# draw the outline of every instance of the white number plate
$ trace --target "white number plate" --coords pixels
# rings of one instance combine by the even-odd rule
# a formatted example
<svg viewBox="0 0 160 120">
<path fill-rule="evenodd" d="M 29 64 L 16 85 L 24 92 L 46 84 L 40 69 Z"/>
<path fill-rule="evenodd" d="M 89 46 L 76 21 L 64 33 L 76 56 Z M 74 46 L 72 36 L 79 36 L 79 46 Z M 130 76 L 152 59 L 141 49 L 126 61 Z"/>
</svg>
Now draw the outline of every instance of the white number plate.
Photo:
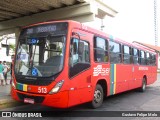
<svg viewBox="0 0 160 120">
<path fill-rule="evenodd" d="M 27 103 L 34 104 L 34 99 L 26 98 L 24 98 L 24 103 Z"/>
<path fill-rule="evenodd" d="M 38 93 L 47 93 L 47 88 L 45 87 L 38 87 Z"/>
</svg>

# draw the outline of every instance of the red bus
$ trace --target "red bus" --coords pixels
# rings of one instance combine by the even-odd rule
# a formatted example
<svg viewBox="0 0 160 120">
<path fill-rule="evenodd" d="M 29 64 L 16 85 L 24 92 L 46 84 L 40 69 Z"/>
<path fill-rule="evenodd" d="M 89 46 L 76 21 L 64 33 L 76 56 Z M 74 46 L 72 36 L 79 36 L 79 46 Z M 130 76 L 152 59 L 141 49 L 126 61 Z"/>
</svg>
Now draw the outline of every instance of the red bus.
<svg viewBox="0 0 160 120">
<path fill-rule="evenodd" d="M 50 22 L 46 22 L 32 25 L 22 28 L 17 45 L 14 63 L 12 90 L 11 94 L 15 100 L 33 104 L 38 103 L 49 106 L 60 108 L 66 108 L 80 104 L 90 102 L 92 107 L 95 108 L 102 106 L 103 98 L 107 96 L 113 95 L 136 88 L 143 92 L 146 88 L 146 86 L 155 82 L 157 78 L 157 55 L 155 51 L 149 48 L 135 44 L 132 44 L 118 39 L 114 39 L 113 37 L 102 32 L 86 26 L 80 23 L 73 21 L 54 21 Z"/>
</svg>

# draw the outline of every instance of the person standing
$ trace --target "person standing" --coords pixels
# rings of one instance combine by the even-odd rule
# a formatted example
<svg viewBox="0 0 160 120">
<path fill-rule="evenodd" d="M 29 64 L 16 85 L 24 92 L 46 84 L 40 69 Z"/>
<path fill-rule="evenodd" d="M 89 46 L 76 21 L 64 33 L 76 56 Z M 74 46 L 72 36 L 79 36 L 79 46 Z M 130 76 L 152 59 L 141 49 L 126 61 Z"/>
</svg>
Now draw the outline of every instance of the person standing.
<svg viewBox="0 0 160 120">
<path fill-rule="evenodd" d="M 7 74 L 9 70 L 9 68 L 6 63 L 6 61 L 3 61 L 4 70 L 3 71 L 5 82 L 7 86 Z"/>
<path fill-rule="evenodd" d="M 1 85 L 5 85 L 2 83 L 4 83 L 4 79 L 3 72 L 4 68 L 2 64 L 2 61 L 0 61 L 0 77 Z"/>
</svg>

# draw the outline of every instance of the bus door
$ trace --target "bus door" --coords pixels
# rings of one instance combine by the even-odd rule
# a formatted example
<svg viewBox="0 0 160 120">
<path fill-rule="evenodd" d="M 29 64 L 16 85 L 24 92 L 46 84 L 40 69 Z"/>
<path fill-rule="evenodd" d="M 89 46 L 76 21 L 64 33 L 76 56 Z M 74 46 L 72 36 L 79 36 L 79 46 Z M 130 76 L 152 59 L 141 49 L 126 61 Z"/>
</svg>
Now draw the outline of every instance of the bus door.
<svg viewBox="0 0 160 120">
<path fill-rule="evenodd" d="M 69 66 L 69 76 L 70 82 L 69 99 L 69 106 L 86 102 L 91 101 L 92 90 L 91 81 L 91 65 L 90 54 L 91 54 L 90 50 L 90 46 L 91 46 L 89 42 L 93 37 L 88 33 L 83 31 L 77 30 L 73 30 L 72 35 L 73 35 L 71 39 L 70 45 L 70 49 Z"/>
</svg>

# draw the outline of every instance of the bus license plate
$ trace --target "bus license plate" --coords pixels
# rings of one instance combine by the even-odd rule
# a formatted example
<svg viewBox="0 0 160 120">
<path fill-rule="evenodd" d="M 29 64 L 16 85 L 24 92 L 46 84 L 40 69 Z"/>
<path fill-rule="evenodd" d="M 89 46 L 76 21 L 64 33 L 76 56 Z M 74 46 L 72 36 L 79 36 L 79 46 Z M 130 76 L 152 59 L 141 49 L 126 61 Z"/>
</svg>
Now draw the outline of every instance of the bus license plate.
<svg viewBox="0 0 160 120">
<path fill-rule="evenodd" d="M 24 103 L 27 103 L 34 104 L 34 99 L 26 98 L 24 98 Z"/>
</svg>

